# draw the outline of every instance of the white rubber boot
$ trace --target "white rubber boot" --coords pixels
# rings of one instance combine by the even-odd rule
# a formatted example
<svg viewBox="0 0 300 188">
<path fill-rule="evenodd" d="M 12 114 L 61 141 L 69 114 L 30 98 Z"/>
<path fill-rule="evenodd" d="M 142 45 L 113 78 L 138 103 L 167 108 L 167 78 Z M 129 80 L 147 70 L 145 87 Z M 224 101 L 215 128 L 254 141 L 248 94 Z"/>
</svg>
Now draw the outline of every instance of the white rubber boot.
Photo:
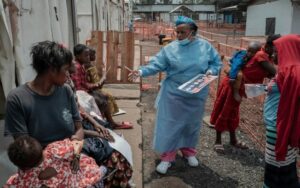
<svg viewBox="0 0 300 188">
<path fill-rule="evenodd" d="M 189 166 L 193 167 L 197 167 L 199 165 L 199 161 L 197 160 L 195 156 L 189 156 L 191 157 L 186 157 L 186 158 L 188 162 Z"/>
<path fill-rule="evenodd" d="M 170 166 L 171 168 L 171 163 L 167 161 L 161 161 L 157 167 L 156 166 L 156 171 L 162 174 L 166 174 L 167 171 Z"/>
</svg>

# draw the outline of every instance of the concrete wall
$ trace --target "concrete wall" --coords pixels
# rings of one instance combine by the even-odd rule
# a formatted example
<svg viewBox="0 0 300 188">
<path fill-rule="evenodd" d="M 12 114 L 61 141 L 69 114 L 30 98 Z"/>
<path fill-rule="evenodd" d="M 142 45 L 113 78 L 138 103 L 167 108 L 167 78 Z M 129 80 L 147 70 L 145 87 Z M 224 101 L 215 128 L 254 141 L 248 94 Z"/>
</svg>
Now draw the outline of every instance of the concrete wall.
<svg viewBox="0 0 300 188">
<path fill-rule="evenodd" d="M 199 16 L 199 20 L 208 20 L 209 18 L 209 14 L 205 13 L 200 13 Z"/>
<path fill-rule="evenodd" d="M 294 4 L 293 7 L 293 13 L 292 26 L 291 33 L 298 33 L 299 35 L 300 31 L 300 5 L 296 4 Z"/>
<path fill-rule="evenodd" d="M 105 31 L 109 30 L 120 31 L 124 31 L 125 27 L 128 23 L 130 15 L 128 12 L 129 11 L 128 5 L 123 4 L 123 0 L 117 1 L 119 0 L 86 0 L 84 1 L 80 0 L 76 0 L 77 15 L 77 19 L 79 31 L 79 43 L 85 43 L 86 39 L 90 38 L 92 30 L 96 30 Z"/>
<path fill-rule="evenodd" d="M 101 31 L 106 31 L 108 28 L 108 11 L 107 0 L 95 0 L 94 11 L 94 16 L 93 18 L 96 25 L 95 29 L 97 29 Z"/>
<path fill-rule="evenodd" d="M 92 11 L 91 0 L 86 0 L 84 1 L 80 0 L 76 0 L 77 19 L 79 40 L 78 42 L 84 44 L 85 44 L 86 39 L 90 38 L 92 29 Z"/>
<path fill-rule="evenodd" d="M 276 17 L 275 33 L 283 34 L 287 34 L 291 32 L 292 24 L 292 16 L 293 8 L 290 0 L 279 0 L 267 3 L 256 5 L 249 6 L 247 10 L 246 32 L 246 36 L 260 36 L 265 35 L 266 22 L 266 18 L 272 17 Z"/>
<path fill-rule="evenodd" d="M 170 14 L 168 13 L 162 13 L 161 12 L 160 17 L 164 22 L 170 22 Z"/>
<path fill-rule="evenodd" d="M 125 4 L 123 4 L 123 0 L 119 0 L 121 1 L 118 3 L 116 3 L 116 0 L 115 0 L 114 4 L 112 1 L 110 4 L 110 11 L 108 15 L 109 15 L 110 23 L 110 30 L 117 31 L 124 31 L 124 26 L 128 23 L 125 23 L 126 20 L 124 18 L 125 13 L 123 9 L 123 6 L 125 9 Z"/>
<path fill-rule="evenodd" d="M 178 4 L 176 5 L 138 5 L 137 3 L 135 11 L 133 12 L 169 12 L 179 6 Z M 210 11 L 214 12 L 215 10 L 215 6 L 213 5 L 183 5 L 194 11 Z"/>
</svg>

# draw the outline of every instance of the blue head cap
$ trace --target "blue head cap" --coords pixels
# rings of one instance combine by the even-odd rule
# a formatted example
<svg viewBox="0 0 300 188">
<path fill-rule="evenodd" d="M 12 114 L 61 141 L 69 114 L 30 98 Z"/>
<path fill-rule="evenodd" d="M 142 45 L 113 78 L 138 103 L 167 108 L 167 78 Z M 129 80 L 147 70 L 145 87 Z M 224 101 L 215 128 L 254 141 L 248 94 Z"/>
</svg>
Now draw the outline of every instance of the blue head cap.
<svg viewBox="0 0 300 188">
<path fill-rule="evenodd" d="M 192 19 L 188 17 L 183 16 L 179 16 L 175 23 L 176 27 L 177 26 L 181 24 L 185 24 L 196 25 L 196 24 L 193 19 Z"/>
</svg>

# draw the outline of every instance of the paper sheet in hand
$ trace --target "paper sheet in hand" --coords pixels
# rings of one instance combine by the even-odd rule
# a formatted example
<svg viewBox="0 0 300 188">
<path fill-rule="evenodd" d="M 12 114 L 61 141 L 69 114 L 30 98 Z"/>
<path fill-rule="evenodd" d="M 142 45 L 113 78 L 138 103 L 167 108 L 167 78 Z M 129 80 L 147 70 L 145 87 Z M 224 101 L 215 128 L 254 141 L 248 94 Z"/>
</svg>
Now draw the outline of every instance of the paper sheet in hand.
<svg viewBox="0 0 300 188">
<path fill-rule="evenodd" d="M 207 76 L 204 74 L 199 74 L 193 78 L 185 83 L 179 86 L 178 89 L 191 94 L 197 93 L 207 85 L 218 77 L 219 76 Z"/>
<path fill-rule="evenodd" d="M 127 160 L 130 164 L 132 166 L 133 166 L 132 153 L 131 147 L 130 146 L 128 142 L 122 137 L 118 135 L 114 132 L 110 130 L 109 131 L 110 133 L 113 137 L 115 141 L 113 142 L 109 142 L 109 145 L 114 149 L 120 152 Z"/>
</svg>

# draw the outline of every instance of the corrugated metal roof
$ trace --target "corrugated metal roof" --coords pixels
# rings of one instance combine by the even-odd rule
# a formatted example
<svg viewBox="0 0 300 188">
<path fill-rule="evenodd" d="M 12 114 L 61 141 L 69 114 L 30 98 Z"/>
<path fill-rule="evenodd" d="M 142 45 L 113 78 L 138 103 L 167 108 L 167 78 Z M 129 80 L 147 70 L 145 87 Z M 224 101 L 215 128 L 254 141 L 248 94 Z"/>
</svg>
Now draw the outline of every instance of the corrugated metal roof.
<svg viewBox="0 0 300 188">
<path fill-rule="evenodd" d="M 195 12 L 189 8 L 188 7 L 184 5 L 181 5 L 177 7 L 170 11 L 169 13 L 173 13 L 179 11 L 181 9 L 190 10 L 188 11 Z"/>
</svg>

